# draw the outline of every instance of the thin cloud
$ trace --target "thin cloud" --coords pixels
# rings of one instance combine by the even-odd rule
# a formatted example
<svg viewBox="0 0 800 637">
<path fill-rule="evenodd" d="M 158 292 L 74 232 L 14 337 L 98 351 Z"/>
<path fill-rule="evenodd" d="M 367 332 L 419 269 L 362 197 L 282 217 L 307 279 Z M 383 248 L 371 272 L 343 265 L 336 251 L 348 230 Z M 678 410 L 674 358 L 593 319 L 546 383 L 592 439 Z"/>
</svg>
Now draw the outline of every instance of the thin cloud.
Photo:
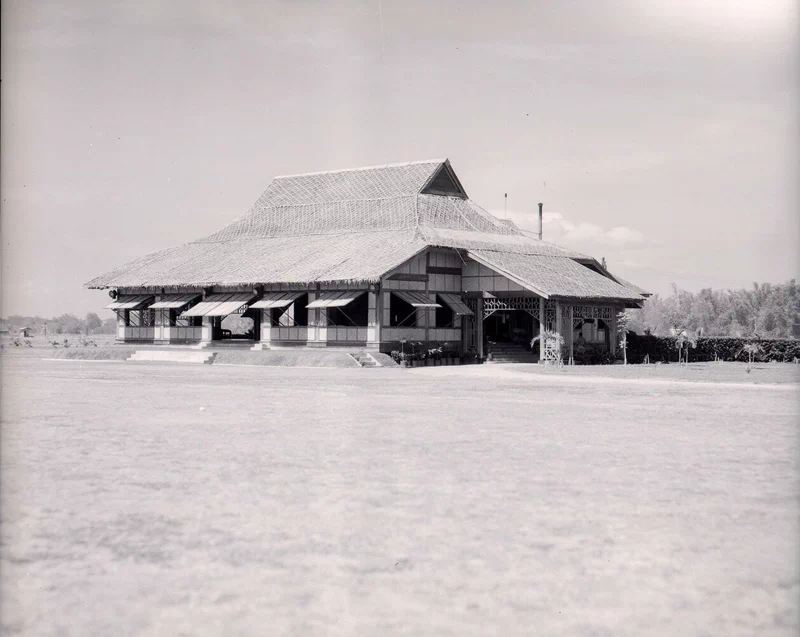
<svg viewBox="0 0 800 637">
<path fill-rule="evenodd" d="M 543 212 L 544 236 L 555 242 L 560 241 L 568 246 L 574 244 L 619 247 L 632 247 L 644 245 L 649 242 L 647 237 L 640 231 L 626 226 L 617 226 L 609 229 L 594 223 L 582 221 L 574 222 L 564 217 L 562 213 L 554 212 Z M 519 225 L 530 226 L 530 215 L 509 215 L 519 217 Z"/>
</svg>

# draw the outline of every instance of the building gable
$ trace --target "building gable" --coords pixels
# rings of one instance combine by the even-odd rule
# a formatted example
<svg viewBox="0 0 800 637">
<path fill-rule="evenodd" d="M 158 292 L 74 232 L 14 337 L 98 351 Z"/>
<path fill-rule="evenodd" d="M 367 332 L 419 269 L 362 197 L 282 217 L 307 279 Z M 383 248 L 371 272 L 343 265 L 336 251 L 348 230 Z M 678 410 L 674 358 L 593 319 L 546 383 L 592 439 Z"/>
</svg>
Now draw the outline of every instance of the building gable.
<svg viewBox="0 0 800 637">
<path fill-rule="evenodd" d="M 422 190 L 420 194 L 427 194 L 458 197 L 466 199 L 467 195 L 463 187 L 447 161 L 441 165 L 441 166 Z"/>
</svg>

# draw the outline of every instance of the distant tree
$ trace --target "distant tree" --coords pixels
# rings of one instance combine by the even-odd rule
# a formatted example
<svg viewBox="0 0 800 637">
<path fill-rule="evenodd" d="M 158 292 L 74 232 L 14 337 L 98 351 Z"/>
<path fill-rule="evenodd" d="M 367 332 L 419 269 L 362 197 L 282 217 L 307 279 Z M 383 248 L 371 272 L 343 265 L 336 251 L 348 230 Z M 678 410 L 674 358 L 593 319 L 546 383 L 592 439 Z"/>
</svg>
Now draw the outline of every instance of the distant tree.
<svg viewBox="0 0 800 637">
<path fill-rule="evenodd" d="M 85 323 L 85 327 L 84 327 L 86 335 L 93 334 L 97 333 L 102 330 L 103 322 L 96 313 L 91 312 L 86 315 L 84 323 Z"/>
<path fill-rule="evenodd" d="M 704 336 L 745 336 L 757 331 L 763 336 L 774 338 L 800 338 L 800 295 L 796 282 L 793 278 L 785 284 L 754 284 L 750 289 L 716 290 L 705 288 L 696 294 L 674 287 L 669 297 L 651 296 L 645 301 L 642 309 L 633 311 L 629 330 L 644 334 L 648 330 L 655 334 L 664 336 L 679 328 L 694 331 L 702 328 Z"/>
<path fill-rule="evenodd" d="M 620 346 L 623 352 L 623 359 L 624 365 L 627 365 L 627 336 L 630 330 L 629 327 L 633 319 L 633 317 L 630 311 L 622 311 L 617 314 L 617 331 L 620 337 Z"/>
<path fill-rule="evenodd" d="M 73 314 L 66 313 L 54 319 L 53 320 L 55 334 L 79 334 L 85 331 L 84 322 Z"/>
</svg>

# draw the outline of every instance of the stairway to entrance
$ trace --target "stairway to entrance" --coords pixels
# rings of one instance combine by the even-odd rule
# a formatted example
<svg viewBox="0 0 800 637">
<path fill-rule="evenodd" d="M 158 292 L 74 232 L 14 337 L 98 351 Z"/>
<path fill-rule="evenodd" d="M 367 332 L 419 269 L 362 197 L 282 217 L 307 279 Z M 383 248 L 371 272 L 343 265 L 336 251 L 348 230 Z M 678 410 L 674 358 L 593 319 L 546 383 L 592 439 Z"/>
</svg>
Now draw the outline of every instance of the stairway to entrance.
<svg viewBox="0 0 800 637">
<path fill-rule="evenodd" d="M 222 351 L 239 350 L 250 350 L 259 343 L 258 341 L 243 339 L 228 339 L 224 340 L 206 341 L 192 347 L 195 349 L 218 350 Z"/>
<path fill-rule="evenodd" d="M 501 342 L 499 343 L 491 343 L 489 346 L 489 352 L 493 356 L 489 363 L 538 363 L 539 359 L 538 355 L 518 344 L 509 342 Z"/>
<path fill-rule="evenodd" d="M 361 367 L 380 367 L 381 365 L 370 355 L 366 353 L 350 353 L 350 356 L 358 362 Z"/>
</svg>

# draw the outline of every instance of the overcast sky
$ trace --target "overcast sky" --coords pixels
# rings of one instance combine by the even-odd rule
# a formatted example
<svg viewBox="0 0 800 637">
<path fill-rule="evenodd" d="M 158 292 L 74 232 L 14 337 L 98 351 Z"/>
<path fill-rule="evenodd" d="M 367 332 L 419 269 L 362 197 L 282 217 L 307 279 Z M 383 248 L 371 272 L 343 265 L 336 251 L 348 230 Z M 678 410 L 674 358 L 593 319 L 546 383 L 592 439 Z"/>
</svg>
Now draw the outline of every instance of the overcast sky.
<svg viewBox="0 0 800 637">
<path fill-rule="evenodd" d="M 143 254 L 208 234 L 245 212 L 276 175 L 448 156 L 472 200 L 502 216 L 507 192 L 509 217 L 535 230 L 536 202 L 546 204 L 545 238 L 607 260 L 610 269 L 652 291 L 666 294 L 672 281 L 685 288 L 738 287 L 754 281 L 782 282 L 799 274 L 797 1 L 668 0 L 511 2 L 307 1 L 277 2 L 27 0 L 2 2 L 2 315 L 96 311 L 107 302 L 106 292 L 82 290 L 84 281 Z"/>
</svg>

